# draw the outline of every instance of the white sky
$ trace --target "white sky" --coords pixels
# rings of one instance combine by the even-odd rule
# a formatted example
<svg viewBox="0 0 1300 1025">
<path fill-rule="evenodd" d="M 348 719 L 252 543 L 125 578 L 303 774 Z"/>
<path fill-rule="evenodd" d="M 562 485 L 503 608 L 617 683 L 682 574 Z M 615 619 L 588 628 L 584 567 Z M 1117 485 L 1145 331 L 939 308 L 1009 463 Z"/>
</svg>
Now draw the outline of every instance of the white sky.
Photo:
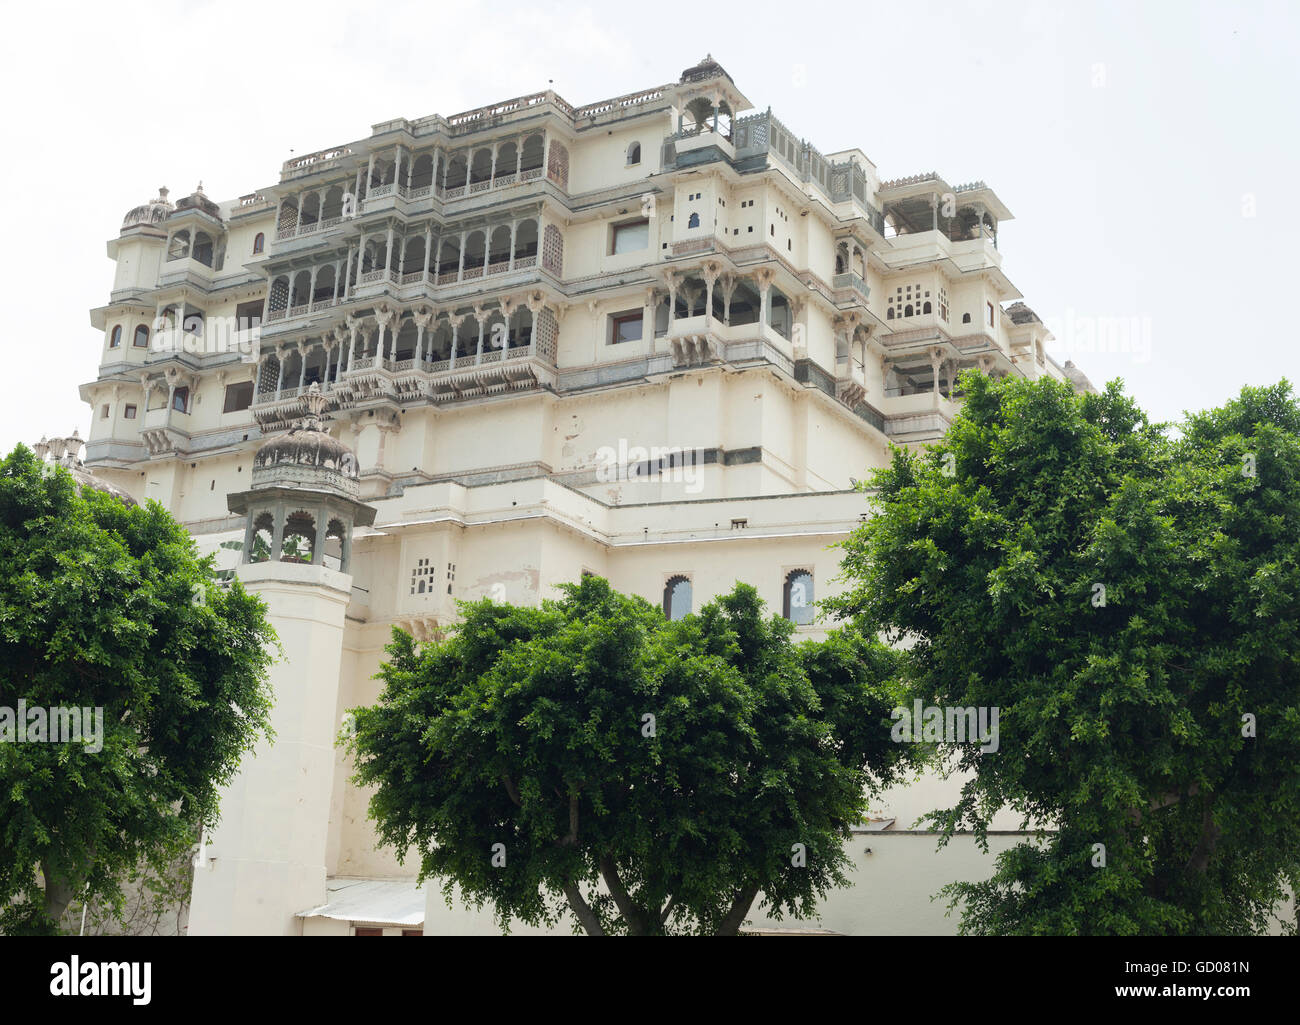
<svg viewBox="0 0 1300 1025">
<path fill-rule="evenodd" d="M 710 51 L 749 98 L 826 153 L 861 147 L 886 179 L 935 170 L 952 184 L 985 179 L 1017 217 L 999 230 L 1005 270 L 1040 316 L 1053 327 L 1074 320 L 1076 344 L 1085 344 L 1082 318 L 1138 318 L 1151 332 L 1133 331 L 1123 352 L 1053 352 L 1076 361 L 1097 385 L 1118 376 L 1158 420 L 1221 403 L 1245 385 L 1300 378 L 1300 341 L 1289 324 L 1300 230 L 1295 199 L 1300 172 L 1298 7 L 1283 2 L 1219 3 L 874 2 L 570 4 L 438 3 L 115 2 L 7 4 L 0 59 L 8 158 L 3 161 L 0 261 L 9 317 L 0 340 L 0 450 L 90 425 L 76 386 L 95 378 L 103 337 L 89 325 L 88 309 L 107 303 L 113 271 L 105 249 L 126 211 L 168 186 L 175 202 L 202 180 L 210 198 L 226 200 L 275 182 L 283 159 L 365 137 L 378 121 L 463 111 L 548 87 L 576 106 L 671 81 Z"/>
</svg>

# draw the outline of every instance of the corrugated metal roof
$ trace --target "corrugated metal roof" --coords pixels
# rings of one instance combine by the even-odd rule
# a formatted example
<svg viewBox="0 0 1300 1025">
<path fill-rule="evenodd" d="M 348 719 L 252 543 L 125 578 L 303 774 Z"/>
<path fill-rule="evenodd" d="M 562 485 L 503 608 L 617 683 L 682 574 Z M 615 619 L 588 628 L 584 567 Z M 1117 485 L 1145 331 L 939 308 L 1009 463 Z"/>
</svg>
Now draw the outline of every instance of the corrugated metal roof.
<svg viewBox="0 0 1300 1025">
<path fill-rule="evenodd" d="M 383 880 L 339 877 L 327 880 L 327 903 L 298 913 L 296 917 L 304 918 L 319 917 L 345 921 L 382 924 L 396 926 L 415 926 L 423 924 L 425 916 L 425 897 L 423 887 L 417 886 L 414 880 Z"/>
</svg>

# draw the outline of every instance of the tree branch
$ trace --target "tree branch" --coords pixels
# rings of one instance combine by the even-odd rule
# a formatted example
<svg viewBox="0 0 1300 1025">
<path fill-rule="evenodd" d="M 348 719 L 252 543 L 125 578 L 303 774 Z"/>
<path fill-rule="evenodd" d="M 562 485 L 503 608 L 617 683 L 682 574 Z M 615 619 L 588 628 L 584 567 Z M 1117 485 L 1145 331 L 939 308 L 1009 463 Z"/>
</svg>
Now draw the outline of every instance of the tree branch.
<svg viewBox="0 0 1300 1025">
<path fill-rule="evenodd" d="M 623 884 L 617 870 L 617 866 L 610 855 L 604 853 L 599 860 L 599 869 L 609 891 L 628 926 L 630 935 L 648 935 L 655 931 L 650 928 L 652 920 L 647 912 L 633 900 Z"/>
<path fill-rule="evenodd" d="M 666 924 L 668 920 L 670 913 L 674 909 L 678 902 L 678 897 L 674 895 L 668 901 L 660 912 L 659 916 L 661 924 Z"/>
<path fill-rule="evenodd" d="M 516 806 L 522 807 L 522 801 L 518 790 L 507 773 L 502 773 L 502 781 L 509 797 Z"/>
<path fill-rule="evenodd" d="M 564 885 L 564 892 L 569 904 L 580 924 L 589 936 L 604 936 L 605 932 L 597 915 L 583 897 L 580 889 L 576 882 L 569 880 Z"/>
<path fill-rule="evenodd" d="M 1209 861 L 1222 831 L 1213 821 L 1211 795 L 1207 792 L 1203 807 L 1202 824 L 1202 832 L 1199 842 L 1183 871 L 1203 874 L 1208 867 Z"/>
<path fill-rule="evenodd" d="M 572 791 L 569 798 L 569 834 L 558 841 L 559 845 L 563 847 L 572 847 L 577 846 L 579 818 L 579 799 L 577 791 Z"/>
<path fill-rule="evenodd" d="M 1193 783 L 1185 793 L 1178 791 L 1168 792 L 1162 798 L 1151 799 L 1147 811 L 1158 810 L 1180 802 L 1183 797 L 1196 796 L 1199 792 L 1199 784 Z M 1144 813 L 1136 808 L 1130 808 L 1128 813 L 1132 821 L 1136 824 L 1140 823 Z"/>
</svg>

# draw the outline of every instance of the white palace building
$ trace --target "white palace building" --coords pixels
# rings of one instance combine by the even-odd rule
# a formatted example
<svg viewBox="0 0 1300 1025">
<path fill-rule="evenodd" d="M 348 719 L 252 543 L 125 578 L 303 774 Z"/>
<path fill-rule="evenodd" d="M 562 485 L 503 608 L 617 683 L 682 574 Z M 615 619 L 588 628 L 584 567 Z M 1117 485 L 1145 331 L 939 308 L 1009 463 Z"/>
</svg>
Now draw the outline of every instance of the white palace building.
<svg viewBox="0 0 1300 1025">
<path fill-rule="evenodd" d="M 840 542 L 866 512 L 853 481 L 887 460 L 889 444 L 916 445 L 940 438 L 961 402 L 954 383 L 959 370 L 1088 381 L 1044 352 L 1049 335 L 1004 271 L 997 229 L 1012 213 L 984 182 L 952 185 L 933 172 L 884 182 L 860 149 L 824 154 L 752 102 L 709 57 L 671 83 L 577 108 L 550 90 L 455 115 L 383 121 L 365 138 L 285 162 L 275 183 L 230 201 L 160 196 L 130 211 L 107 249 L 117 268 L 108 302 L 90 314 L 104 340 L 98 378 L 80 387 L 93 412 L 84 466 L 137 500 L 158 499 L 269 608 L 287 657 L 273 668 L 275 745 L 246 760 L 196 870 L 189 933 L 389 935 L 494 931 L 490 913 L 447 907 L 435 884 L 415 887 L 416 863 L 377 846 L 366 802 L 335 742 L 347 709 L 377 699 L 375 673 L 394 624 L 430 640 L 456 620 L 458 599 L 537 602 L 587 570 L 680 616 L 744 579 L 809 637 L 822 635 L 806 603 L 836 589 Z M 832 894 L 818 922 L 782 923 L 843 932 L 916 933 L 956 931 L 932 895 L 946 881 L 987 875 L 992 863 L 963 836 L 938 853 L 934 836 L 912 828 L 957 785 L 928 777 L 882 797 L 852 842 L 856 885 Z M 993 836 L 995 853 L 1016 838 Z"/>
</svg>

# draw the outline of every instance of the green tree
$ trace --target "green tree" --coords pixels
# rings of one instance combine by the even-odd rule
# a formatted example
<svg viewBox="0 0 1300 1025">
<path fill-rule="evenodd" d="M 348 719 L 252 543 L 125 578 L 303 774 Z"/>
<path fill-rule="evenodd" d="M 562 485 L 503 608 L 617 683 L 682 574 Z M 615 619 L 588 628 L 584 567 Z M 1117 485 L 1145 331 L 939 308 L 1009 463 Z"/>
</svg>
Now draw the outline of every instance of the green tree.
<svg viewBox="0 0 1300 1025">
<path fill-rule="evenodd" d="M 989 379 L 974 372 L 963 377 L 967 400 L 944 441 L 922 454 L 900 451 L 873 478 L 875 515 L 846 542 L 843 568 L 851 586 L 827 607 L 909 645 L 901 669 L 913 695 L 938 706 L 999 706 L 1000 749 L 982 756 L 972 745 L 946 745 L 946 757 L 971 774 L 955 807 L 933 813 L 946 841 L 956 828 L 971 827 L 983 842 L 992 812 L 1005 807 L 1056 831 L 1000 854 L 990 880 L 952 884 L 945 892 L 962 908 L 962 931 L 977 934 L 1236 934 L 1263 930 L 1300 862 L 1300 412 L 1288 384 L 1245 390 L 1224 408 L 1189 417 L 1179 434 L 1151 424 L 1115 382 L 1099 395 L 1076 395 L 1062 382 Z"/>
<path fill-rule="evenodd" d="M 266 677 L 274 637 L 261 602 L 235 583 L 227 589 L 213 584 L 211 558 L 200 559 L 188 534 L 158 503 L 134 508 L 99 490 L 78 487 L 67 471 L 39 461 L 21 445 L 0 463 L 0 713 L 19 707 L 102 709 L 102 737 L 79 743 L 0 742 L 0 902 L 5 932 L 51 932 L 73 897 L 112 906 L 122 898 L 121 881 L 147 866 L 164 875 L 204 825 L 216 821 L 219 788 L 231 778 L 242 755 L 269 729 L 270 692 Z M 10 722 L 12 742 L 29 724 Z"/>
<path fill-rule="evenodd" d="M 356 783 L 376 787 L 370 809 L 385 843 L 420 854 L 422 877 L 440 878 L 449 903 L 457 890 L 476 908 L 491 903 L 500 923 L 554 924 L 567 910 L 588 934 L 738 933 L 761 890 L 768 914 L 809 916 L 829 888 L 846 882 L 843 841 L 865 812 L 866 791 L 892 782 L 908 755 L 888 740 L 892 651 L 848 631 L 820 644 L 792 645 L 792 624 L 767 617 L 754 589 L 745 584 L 675 623 L 643 599 L 618 594 L 601 578 L 587 577 L 537 609 L 482 602 L 462 604 L 463 622 L 447 641 L 416 649 L 409 635 L 395 630 L 378 705 L 355 710 Z"/>
</svg>

